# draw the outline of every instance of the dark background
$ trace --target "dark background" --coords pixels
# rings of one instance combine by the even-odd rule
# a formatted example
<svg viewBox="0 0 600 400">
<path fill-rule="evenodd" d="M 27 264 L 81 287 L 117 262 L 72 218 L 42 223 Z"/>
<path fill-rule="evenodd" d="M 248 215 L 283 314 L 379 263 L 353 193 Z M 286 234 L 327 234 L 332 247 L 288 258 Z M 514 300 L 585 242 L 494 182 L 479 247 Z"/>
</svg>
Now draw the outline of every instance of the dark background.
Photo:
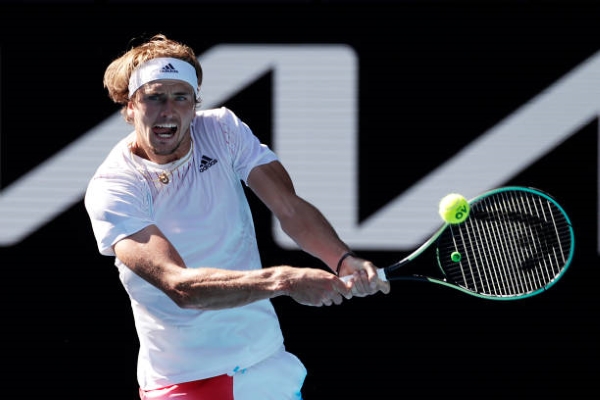
<svg viewBox="0 0 600 400">
<path fill-rule="evenodd" d="M 600 49 L 600 8 L 591 2 L 465 1 L 158 1 L 6 2 L 0 5 L 0 186 L 4 188 L 119 109 L 109 101 L 101 82 L 106 65 L 128 48 L 131 38 L 163 32 L 192 46 L 199 54 L 219 43 L 343 43 L 351 45 L 359 56 L 360 210 L 362 219 L 378 209 L 432 169 Z M 596 392 L 599 369 L 597 283 L 598 279 L 598 124 L 596 119 L 507 184 L 532 185 L 552 193 L 572 217 L 577 243 L 575 258 L 566 276 L 546 294 L 518 302 L 489 302 L 430 284 L 394 283 L 392 294 L 356 300 L 337 307 L 308 309 L 286 298 L 274 299 L 289 349 L 302 359 L 309 370 L 304 391 L 306 400 L 341 398 L 424 398 L 436 395 L 481 398 L 497 395 L 514 399 L 562 394 L 569 399 Z M 64 399 L 103 398 L 130 400 L 137 399 L 136 364 L 137 341 L 127 298 L 110 258 L 98 255 L 82 201 L 15 246 L 1 248 L 4 349 L 2 380 L 5 386 L 17 384 L 22 398 L 37 397 L 39 391 Z M 266 142 L 271 139 L 270 82 L 268 76 L 226 103 Z M 287 263 L 320 267 L 317 261 L 303 253 L 280 249 L 271 237 L 268 212 L 252 198 L 264 265 Z M 403 256 L 403 252 L 362 251 L 363 255 L 383 265 Z"/>
</svg>

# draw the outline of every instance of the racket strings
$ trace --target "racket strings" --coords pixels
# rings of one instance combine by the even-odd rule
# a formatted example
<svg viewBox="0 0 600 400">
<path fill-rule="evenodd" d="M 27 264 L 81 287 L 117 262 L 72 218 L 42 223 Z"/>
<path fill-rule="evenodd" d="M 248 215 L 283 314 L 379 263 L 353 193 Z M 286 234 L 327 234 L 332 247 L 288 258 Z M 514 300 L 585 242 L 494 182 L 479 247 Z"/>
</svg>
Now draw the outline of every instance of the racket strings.
<svg viewBox="0 0 600 400">
<path fill-rule="evenodd" d="M 440 264 L 449 281 L 475 292 L 493 296 L 513 296 L 543 290 L 557 278 L 568 263 L 572 248 L 570 223 L 560 208 L 550 200 L 537 194 L 525 191 L 503 191 L 481 199 L 472 205 L 470 216 L 464 223 L 452 226 L 439 238 L 438 249 Z M 450 255 L 454 252 L 459 252 L 462 256 L 459 262 L 452 261 Z"/>
</svg>

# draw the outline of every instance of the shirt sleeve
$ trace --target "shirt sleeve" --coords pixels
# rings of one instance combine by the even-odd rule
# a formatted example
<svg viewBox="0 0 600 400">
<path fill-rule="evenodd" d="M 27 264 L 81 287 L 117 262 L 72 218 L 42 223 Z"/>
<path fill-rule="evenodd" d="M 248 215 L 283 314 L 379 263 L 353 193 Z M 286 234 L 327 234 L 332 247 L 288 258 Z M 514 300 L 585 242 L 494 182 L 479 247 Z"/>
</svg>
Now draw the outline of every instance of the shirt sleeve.
<svg viewBox="0 0 600 400">
<path fill-rule="evenodd" d="M 95 236 L 99 252 L 103 255 L 114 256 L 113 245 L 122 239 L 142 229 L 147 226 L 155 223 L 152 216 L 152 208 L 148 190 L 145 189 L 144 183 L 134 176 L 122 175 L 113 175 L 108 174 L 94 177 L 89 183 L 84 200 L 85 206 L 90 218 L 93 232 Z"/>
<path fill-rule="evenodd" d="M 224 107 L 219 109 L 220 114 L 218 119 L 221 132 L 223 133 L 230 153 L 234 169 L 236 173 L 244 183 L 247 183 L 247 179 L 252 169 L 257 166 L 269 163 L 278 159 L 275 153 L 255 135 L 249 126 L 245 123 L 230 110 Z"/>
</svg>

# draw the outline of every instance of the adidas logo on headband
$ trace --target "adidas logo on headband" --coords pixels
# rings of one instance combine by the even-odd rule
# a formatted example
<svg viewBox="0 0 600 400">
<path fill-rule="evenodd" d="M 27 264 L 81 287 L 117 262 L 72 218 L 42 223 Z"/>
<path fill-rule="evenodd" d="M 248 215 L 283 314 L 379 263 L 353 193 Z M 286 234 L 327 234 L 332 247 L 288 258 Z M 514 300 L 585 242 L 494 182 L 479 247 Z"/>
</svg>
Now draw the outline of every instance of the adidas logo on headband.
<svg viewBox="0 0 600 400">
<path fill-rule="evenodd" d="M 178 73 L 177 69 L 170 63 L 168 63 L 168 64 L 162 67 L 160 71 L 162 73 Z"/>
</svg>

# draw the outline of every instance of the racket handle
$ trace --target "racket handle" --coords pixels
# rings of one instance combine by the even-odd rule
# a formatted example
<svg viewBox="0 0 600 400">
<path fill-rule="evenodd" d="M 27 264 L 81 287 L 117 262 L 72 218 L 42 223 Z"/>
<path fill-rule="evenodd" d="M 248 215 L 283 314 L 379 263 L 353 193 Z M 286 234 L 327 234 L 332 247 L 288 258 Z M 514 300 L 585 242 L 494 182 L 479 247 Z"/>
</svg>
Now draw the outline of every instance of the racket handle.
<svg viewBox="0 0 600 400">
<path fill-rule="evenodd" d="M 388 280 L 386 276 L 385 271 L 383 268 L 379 268 L 378 270 L 377 268 L 377 274 L 380 280 L 385 281 L 387 281 Z M 342 281 L 347 282 L 352 278 L 352 275 L 347 275 L 340 278 Z"/>
</svg>

